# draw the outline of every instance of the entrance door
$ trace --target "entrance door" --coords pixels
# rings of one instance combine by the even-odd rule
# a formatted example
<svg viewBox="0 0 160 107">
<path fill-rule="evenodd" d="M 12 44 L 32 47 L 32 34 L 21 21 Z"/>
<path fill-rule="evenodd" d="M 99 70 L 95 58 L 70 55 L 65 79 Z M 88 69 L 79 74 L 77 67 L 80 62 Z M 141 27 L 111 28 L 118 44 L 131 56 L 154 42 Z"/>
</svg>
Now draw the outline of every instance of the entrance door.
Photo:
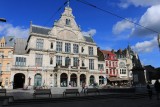
<svg viewBox="0 0 160 107">
<path fill-rule="evenodd" d="M 41 86 L 42 84 L 42 78 L 41 74 L 36 74 L 34 80 L 34 85 L 37 86 Z"/>
<path fill-rule="evenodd" d="M 25 81 L 25 75 L 21 73 L 18 73 L 14 75 L 13 89 L 19 88 L 23 88 Z"/>
<path fill-rule="evenodd" d="M 76 74 L 72 74 L 71 77 L 71 85 L 72 87 L 76 87 L 77 85 L 77 78 Z"/>
<path fill-rule="evenodd" d="M 104 77 L 103 76 L 99 76 L 99 85 L 104 84 Z"/>
<path fill-rule="evenodd" d="M 80 84 L 81 86 L 83 82 L 86 83 L 86 76 L 83 74 L 81 74 L 80 77 Z"/>
<path fill-rule="evenodd" d="M 92 74 L 90 77 L 90 84 L 93 85 L 95 81 L 94 76 Z"/>
<path fill-rule="evenodd" d="M 68 78 L 66 73 L 62 73 L 60 79 L 61 77 L 60 81 L 61 87 L 67 87 L 68 83 L 67 82 L 67 78 Z"/>
</svg>

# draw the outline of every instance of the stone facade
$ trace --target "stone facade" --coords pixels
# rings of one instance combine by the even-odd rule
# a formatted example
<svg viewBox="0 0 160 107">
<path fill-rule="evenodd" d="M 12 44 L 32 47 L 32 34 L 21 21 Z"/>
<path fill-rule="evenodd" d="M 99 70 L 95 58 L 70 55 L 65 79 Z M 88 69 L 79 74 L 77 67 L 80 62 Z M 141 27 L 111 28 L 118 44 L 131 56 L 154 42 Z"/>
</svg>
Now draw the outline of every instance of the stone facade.
<svg viewBox="0 0 160 107">
<path fill-rule="evenodd" d="M 5 88 L 9 88 L 10 84 L 10 78 L 11 70 L 13 59 L 13 55 L 14 37 L 12 36 L 5 36 L 7 37 L 2 37 L 2 39 L 0 41 L 0 72 L 1 70 L 0 75 L 0 82 L 2 82 L 2 83 L 1 85 Z"/>
<path fill-rule="evenodd" d="M 12 67 L 12 71 L 11 78 L 14 84 L 14 88 L 19 88 L 23 86 L 37 86 L 60 87 L 80 87 L 83 81 L 88 86 L 95 83 L 104 84 L 105 72 L 103 69 L 102 74 L 98 69 L 98 65 L 97 46 L 91 37 L 83 36 L 81 30 L 75 21 L 75 18 L 72 13 L 72 9 L 69 7 L 65 7 L 65 9 L 61 16 L 59 20 L 54 22 L 54 28 L 48 28 L 31 24 L 30 27 L 30 32 L 25 49 L 25 53 L 21 55 L 17 54 L 14 55 L 14 66 Z M 23 82 L 19 83 L 23 85 L 17 85 L 16 78 L 18 79 L 18 74 Z M 20 63 L 25 63 L 23 66 L 18 64 Z M 105 62 L 99 62 L 103 64 Z M 17 62 L 20 59 L 19 63 Z"/>
</svg>

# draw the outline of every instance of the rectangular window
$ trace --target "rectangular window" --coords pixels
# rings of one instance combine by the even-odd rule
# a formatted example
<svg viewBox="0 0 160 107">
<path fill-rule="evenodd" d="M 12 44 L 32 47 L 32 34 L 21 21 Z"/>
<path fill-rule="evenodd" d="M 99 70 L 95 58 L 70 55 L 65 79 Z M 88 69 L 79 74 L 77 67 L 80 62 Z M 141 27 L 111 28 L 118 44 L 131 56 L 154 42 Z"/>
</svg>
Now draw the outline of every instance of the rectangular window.
<svg viewBox="0 0 160 107">
<path fill-rule="evenodd" d="M 111 61 L 109 61 L 109 66 L 111 66 Z"/>
<path fill-rule="evenodd" d="M 106 66 L 108 66 L 108 61 L 106 61 Z"/>
<path fill-rule="evenodd" d="M 94 69 L 94 59 L 89 59 L 89 69 L 92 70 Z"/>
<path fill-rule="evenodd" d="M 18 66 L 26 66 L 26 58 L 22 57 L 16 57 L 15 65 Z"/>
<path fill-rule="evenodd" d="M 77 44 L 73 44 L 73 53 L 79 53 L 79 46 Z"/>
<path fill-rule="evenodd" d="M 88 47 L 89 49 L 89 55 L 93 55 L 93 47 Z"/>
<path fill-rule="evenodd" d="M 79 61 L 78 57 L 73 57 L 73 66 L 79 66 Z"/>
<path fill-rule="evenodd" d="M 62 42 L 58 42 L 57 40 L 56 45 L 56 51 L 61 52 L 62 52 Z"/>
<path fill-rule="evenodd" d="M 104 64 L 98 64 L 98 70 L 104 70 L 103 65 Z"/>
<path fill-rule="evenodd" d="M 62 56 L 56 56 L 56 64 L 58 65 L 62 65 Z"/>
<path fill-rule="evenodd" d="M 108 74 L 108 69 L 106 69 L 106 74 Z"/>
<path fill-rule="evenodd" d="M 65 43 L 65 52 L 70 53 L 71 51 L 71 44 L 69 43 Z"/>
<path fill-rule="evenodd" d="M 51 42 L 50 47 L 50 49 L 53 49 L 53 42 Z"/>
<path fill-rule="evenodd" d="M 44 41 L 43 39 L 37 39 L 36 42 L 36 49 L 43 49 L 43 45 Z"/>
<path fill-rule="evenodd" d="M 43 58 L 43 54 L 35 54 L 35 66 L 42 66 Z"/>
</svg>

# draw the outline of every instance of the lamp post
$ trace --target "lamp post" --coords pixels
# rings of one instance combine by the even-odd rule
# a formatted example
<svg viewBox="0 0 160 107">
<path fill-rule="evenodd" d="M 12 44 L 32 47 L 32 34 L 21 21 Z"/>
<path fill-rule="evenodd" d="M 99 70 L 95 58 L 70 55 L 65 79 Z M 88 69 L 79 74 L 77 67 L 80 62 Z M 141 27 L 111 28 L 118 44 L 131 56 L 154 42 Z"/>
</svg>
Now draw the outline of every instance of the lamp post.
<svg viewBox="0 0 160 107">
<path fill-rule="evenodd" d="M 6 22 L 6 19 L 2 18 L 0 18 L 1 23 L 2 22 Z"/>
</svg>

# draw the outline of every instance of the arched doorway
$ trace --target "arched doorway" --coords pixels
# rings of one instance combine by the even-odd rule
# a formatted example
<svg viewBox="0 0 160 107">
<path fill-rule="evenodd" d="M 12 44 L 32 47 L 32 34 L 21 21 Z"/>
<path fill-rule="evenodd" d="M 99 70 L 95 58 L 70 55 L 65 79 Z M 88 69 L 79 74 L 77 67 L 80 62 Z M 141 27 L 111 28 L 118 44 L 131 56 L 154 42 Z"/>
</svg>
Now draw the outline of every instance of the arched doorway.
<svg viewBox="0 0 160 107">
<path fill-rule="evenodd" d="M 72 87 L 76 87 L 77 85 L 77 75 L 75 74 L 71 74 L 71 85 Z"/>
<path fill-rule="evenodd" d="M 35 75 L 34 80 L 34 85 L 37 86 L 41 86 L 42 84 L 42 78 L 41 73 L 40 75 L 39 73 Z"/>
<path fill-rule="evenodd" d="M 67 87 L 67 82 L 68 78 L 66 73 L 62 73 L 60 77 L 61 78 L 60 81 L 61 87 Z"/>
<path fill-rule="evenodd" d="M 104 77 L 103 76 L 99 76 L 99 85 L 104 84 Z"/>
<path fill-rule="evenodd" d="M 18 73 L 14 75 L 13 89 L 19 88 L 23 88 L 25 81 L 25 75 L 21 73 Z"/>
<path fill-rule="evenodd" d="M 85 74 L 81 74 L 80 77 L 80 84 L 81 86 L 84 81 L 86 84 L 86 78 Z"/>
<path fill-rule="evenodd" d="M 92 74 L 90 77 L 90 84 L 94 84 L 95 80 L 94 76 Z"/>
</svg>

